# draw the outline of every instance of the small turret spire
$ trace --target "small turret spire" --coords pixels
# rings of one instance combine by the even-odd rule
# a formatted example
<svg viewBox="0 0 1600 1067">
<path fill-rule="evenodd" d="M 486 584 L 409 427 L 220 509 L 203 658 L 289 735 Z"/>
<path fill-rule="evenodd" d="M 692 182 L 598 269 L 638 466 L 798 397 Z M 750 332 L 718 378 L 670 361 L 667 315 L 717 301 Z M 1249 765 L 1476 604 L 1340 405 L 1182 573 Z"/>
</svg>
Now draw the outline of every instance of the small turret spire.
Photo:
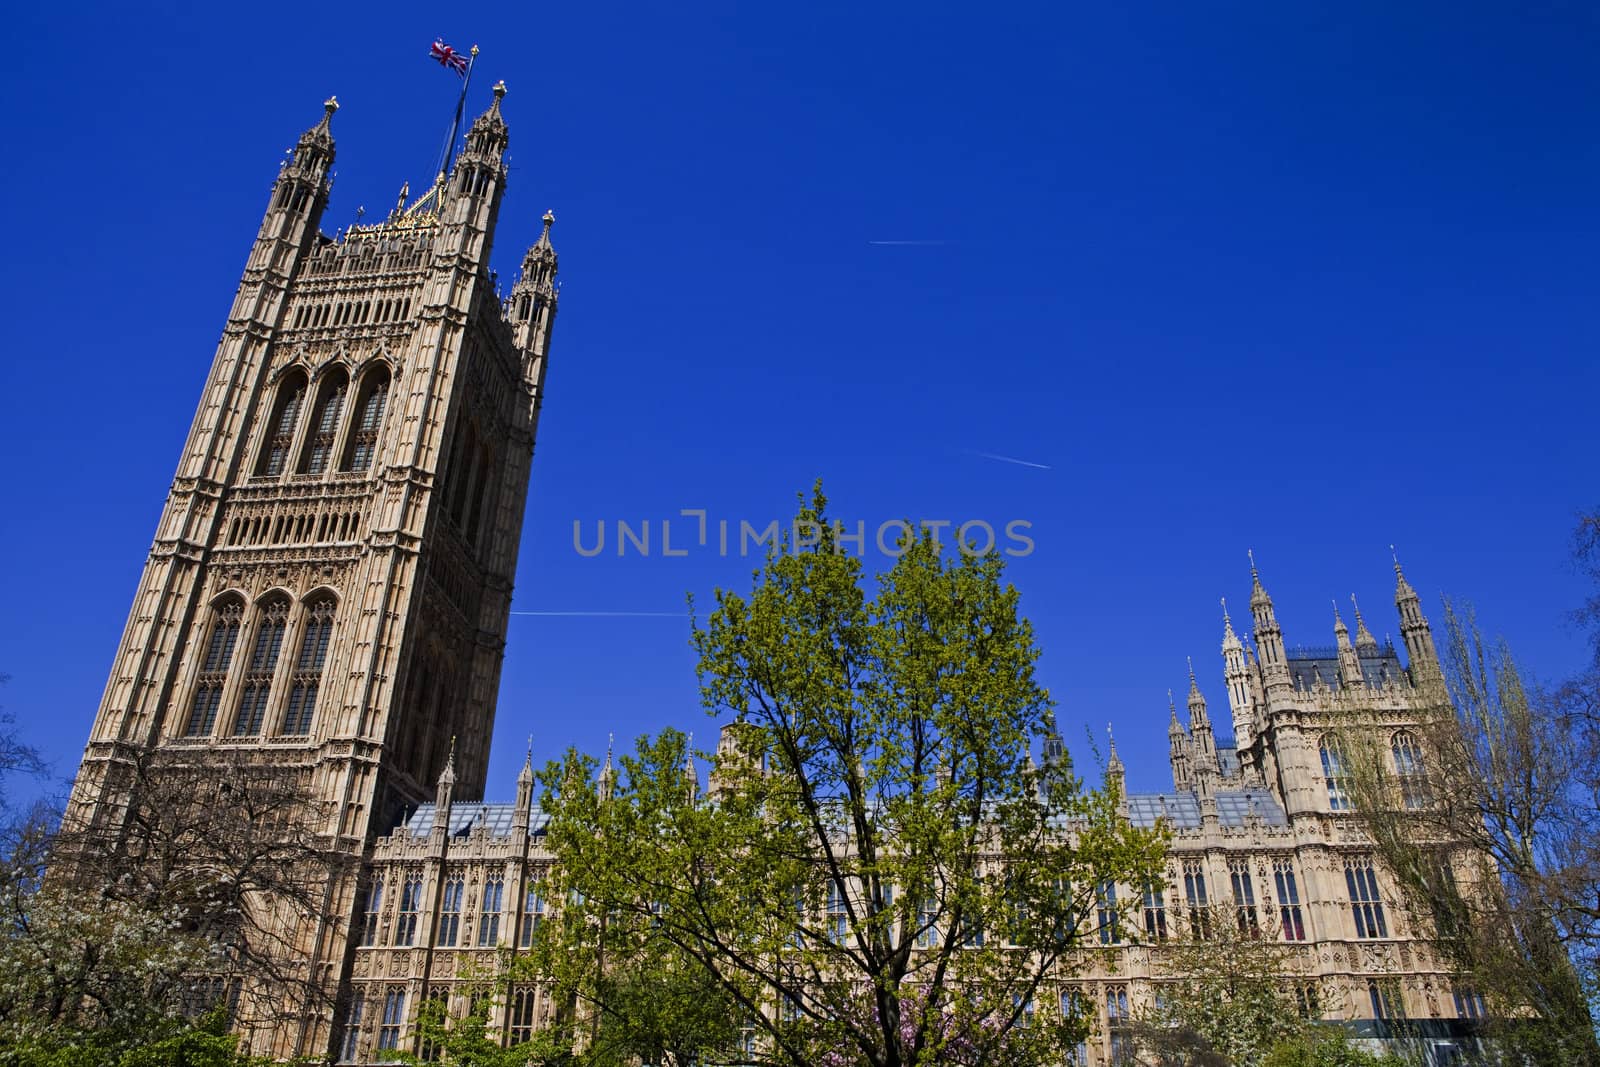
<svg viewBox="0 0 1600 1067">
<path fill-rule="evenodd" d="M 1222 597 L 1220 601 L 1222 607 L 1224 619 L 1224 635 L 1222 645 L 1222 649 L 1225 655 L 1231 651 L 1242 648 L 1241 642 L 1231 625 L 1231 618 L 1227 609 L 1226 598 Z"/>
<path fill-rule="evenodd" d="M 1177 715 L 1173 693 L 1169 687 L 1168 691 L 1169 705 L 1169 737 L 1174 737 L 1186 733 Z"/>
<path fill-rule="evenodd" d="M 522 769 L 519 773 L 518 780 L 519 785 L 525 782 L 531 782 L 533 777 L 532 764 L 532 753 L 533 741 L 531 733 L 528 739 L 525 761 Z"/>
<path fill-rule="evenodd" d="M 598 786 L 600 798 L 608 801 L 613 795 L 617 775 L 612 762 L 612 751 L 614 740 L 614 734 L 608 734 L 608 743 L 604 763 L 598 777 Z"/>
<path fill-rule="evenodd" d="M 453 785 L 455 781 L 454 761 L 456 745 L 456 736 L 451 737 L 450 747 L 445 766 L 438 780 L 441 785 Z"/>
<path fill-rule="evenodd" d="M 1361 652 L 1377 652 L 1378 642 L 1367 627 L 1362 616 L 1356 596 L 1352 592 L 1351 597 L 1356 625 L 1355 645 Z"/>
<path fill-rule="evenodd" d="M 448 814 L 453 798 L 453 788 L 456 778 L 454 764 L 456 738 L 452 736 L 446 763 L 438 779 L 436 787 L 436 810 L 435 823 L 436 829 L 448 826 Z"/>
<path fill-rule="evenodd" d="M 1108 755 L 1106 775 L 1109 786 L 1114 789 L 1119 798 L 1125 794 L 1125 768 L 1117 751 L 1111 724 L 1107 724 L 1108 743 Z"/>
<path fill-rule="evenodd" d="M 1254 610 L 1264 605 L 1271 608 L 1271 600 L 1262 583 L 1253 553 L 1253 549 L 1247 549 L 1247 555 L 1249 559 L 1252 581 L 1251 605 Z"/>
</svg>

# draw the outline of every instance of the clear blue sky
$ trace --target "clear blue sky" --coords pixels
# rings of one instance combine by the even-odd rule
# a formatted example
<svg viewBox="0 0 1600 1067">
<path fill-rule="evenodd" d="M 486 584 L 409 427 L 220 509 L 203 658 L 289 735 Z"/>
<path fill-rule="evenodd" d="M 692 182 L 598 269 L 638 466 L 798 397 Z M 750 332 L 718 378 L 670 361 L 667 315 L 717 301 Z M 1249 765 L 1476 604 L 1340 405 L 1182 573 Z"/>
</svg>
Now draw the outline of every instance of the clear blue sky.
<svg viewBox="0 0 1600 1067">
<path fill-rule="evenodd" d="M 0 434 L 8 469 L 0 542 L 0 670 L 13 675 L 0 700 L 67 776 L 79 759 L 174 466 L 281 152 L 339 95 L 337 180 L 326 229 L 388 209 L 402 181 L 428 181 L 458 83 L 425 57 L 431 39 L 482 46 L 470 110 L 504 77 L 512 168 L 494 260 L 505 279 L 551 207 L 564 287 L 516 588 L 516 610 L 674 612 L 719 584 L 746 587 L 753 561 L 696 549 L 687 558 L 579 557 L 572 523 L 660 520 L 688 507 L 755 524 L 790 515 L 795 493 L 822 475 L 843 518 L 1029 520 L 1037 550 L 1012 566 L 1070 744 L 1114 719 L 1133 789 L 1167 786 L 1165 703 L 1192 653 L 1215 711 L 1221 707 L 1219 595 L 1245 603 L 1253 547 L 1291 643 L 1331 640 L 1331 599 L 1358 593 L 1377 634 L 1395 630 L 1390 542 L 1437 619 L 1439 592 L 1467 598 L 1546 676 L 1577 667 L 1585 645 L 1563 620 L 1584 591 L 1566 556 L 1574 511 L 1600 503 L 1595 247 L 1600 247 L 1600 13 L 1591 5 L 1386 4 L 1066 5 L 389 5 L 359 9 L 200 5 L 181 11 L 37 5 L 13 13 L 3 85 L 10 254 L 0 263 L 7 340 L 0 370 Z M 703 731 L 685 623 L 672 617 L 515 617 L 510 628 L 489 793 L 508 796 L 528 733 L 540 757 L 669 724 Z"/>
</svg>

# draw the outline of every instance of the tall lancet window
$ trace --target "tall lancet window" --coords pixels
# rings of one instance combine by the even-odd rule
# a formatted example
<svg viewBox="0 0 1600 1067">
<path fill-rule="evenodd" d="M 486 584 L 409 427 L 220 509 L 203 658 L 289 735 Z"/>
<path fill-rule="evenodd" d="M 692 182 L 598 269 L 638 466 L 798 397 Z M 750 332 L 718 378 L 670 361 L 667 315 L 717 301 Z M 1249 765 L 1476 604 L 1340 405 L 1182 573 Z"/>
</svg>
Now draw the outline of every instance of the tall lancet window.
<svg viewBox="0 0 1600 1067">
<path fill-rule="evenodd" d="M 317 401 L 309 436 L 304 447 L 299 469 L 302 474 L 320 474 L 327 470 L 331 463 L 341 413 L 343 409 L 347 388 L 347 381 L 343 371 L 335 371 L 327 376 L 319 388 Z"/>
<path fill-rule="evenodd" d="M 1403 804 L 1405 808 L 1414 810 L 1428 807 L 1432 800 L 1419 744 L 1413 735 L 1405 730 L 1395 734 L 1392 740 L 1392 752 Z"/>
<path fill-rule="evenodd" d="M 306 627 L 294 665 L 294 673 L 282 733 L 286 735 L 307 735 L 310 731 L 331 636 L 337 602 L 330 596 L 322 596 L 308 606 Z"/>
<path fill-rule="evenodd" d="M 276 597 L 264 604 L 260 610 L 253 645 L 233 731 L 234 736 L 252 736 L 260 733 L 270 696 L 272 680 L 280 654 L 289 614 L 289 600 L 284 597 Z"/>
<path fill-rule="evenodd" d="M 184 736 L 199 737 L 210 735 L 214 729 L 225 683 L 242 624 L 243 603 L 235 599 L 231 599 L 215 608 L 213 621 Z"/>
<path fill-rule="evenodd" d="M 1324 772 L 1330 811 L 1345 811 L 1353 808 L 1348 789 L 1348 774 L 1345 768 L 1343 754 L 1336 741 L 1325 738 L 1320 745 L 1320 755 Z"/>
<path fill-rule="evenodd" d="M 271 476 L 282 474 L 286 467 L 305 393 L 305 377 L 297 372 L 287 376 L 280 386 L 269 424 L 269 435 L 257 460 L 256 475 Z"/>
<path fill-rule="evenodd" d="M 379 367 L 368 373 L 363 380 L 356 400 L 355 419 L 345 450 L 341 471 L 363 473 L 371 466 L 375 453 L 389 386 L 389 374 L 385 368 Z"/>
</svg>

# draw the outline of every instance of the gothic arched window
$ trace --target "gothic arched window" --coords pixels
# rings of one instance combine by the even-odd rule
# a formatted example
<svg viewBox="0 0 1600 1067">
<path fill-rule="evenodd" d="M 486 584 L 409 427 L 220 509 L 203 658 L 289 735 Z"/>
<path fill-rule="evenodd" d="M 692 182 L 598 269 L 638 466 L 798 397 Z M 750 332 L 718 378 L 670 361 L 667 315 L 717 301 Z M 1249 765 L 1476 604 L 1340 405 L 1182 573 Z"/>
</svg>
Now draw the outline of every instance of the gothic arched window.
<svg viewBox="0 0 1600 1067">
<path fill-rule="evenodd" d="M 448 473 L 450 489 L 450 513 L 458 529 L 464 529 L 465 510 L 470 486 L 473 479 L 473 462 L 479 455 L 476 430 L 471 422 L 463 420 L 454 446 L 454 459 Z"/>
<path fill-rule="evenodd" d="M 1324 772 L 1330 811 L 1348 811 L 1353 807 L 1348 792 L 1348 775 L 1344 765 L 1344 758 L 1336 742 L 1325 739 L 1319 744 L 1321 760 Z"/>
<path fill-rule="evenodd" d="M 466 538 L 469 544 L 476 544 L 480 521 L 484 509 L 485 491 L 491 475 L 491 456 L 487 446 L 479 446 L 473 495 L 467 518 Z"/>
<path fill-rule="evenodd" d="M 1432 802 L 1420 746 L 1412 734 L 1406 731 L 1401 731 L 1394 734 L 1391 749 L 1404 808 L 1415 810 L 1428 807 Z"/>
<path fill-rule="evenodd" d="M 287 625 L 290 606 L 287 596 L 269 599 L 259 609 L 253 645 L 233 730 L 233 736 L 253 736 L 260 732 L 270 698 L 272 682 Z"/>
<path fill-rule="evenodd" d="M 329 468 L 334 449 L 336 436 L 347 390 L 347 378 L 341 369 L 327 375 L 319 387 L 310 431 L 301 456 L 298 472 L 306 474 L 321 474 Z"/>
<path fill-rule="evenodd" d="M 243 602 L 231 598 L 214 608 L 212 625 L 184 733 L 188 737 L 203 737 L 212 733 L 242 623 Z"/>
<path fill-rule="evenodd" d="M 268 435 L 259 455 L 256 468 L 256 475 L 274 476 L 282 474 L 287 463 L 305 393 L 305 377 L 297 371 L 286 377 L 279 387 L 268 427 Z"/>
<path fill-rule="evenodd" d="M 337 601 L 330 595 L 320 597 L 309 604 L 305 630 L 295 662 L 289 700 L 282 731 L 284 735 L 309 735 L 337 607 Z"/>
<path fill-rule="evenodd" d="M 364 473 L 371 465 L 375 452 L 390 383 L 389 371 L 381 366 L 369 372 L 362 381 L 355 405 L 355 420 L 344 452 L 341 471 Z"/>
</svg>

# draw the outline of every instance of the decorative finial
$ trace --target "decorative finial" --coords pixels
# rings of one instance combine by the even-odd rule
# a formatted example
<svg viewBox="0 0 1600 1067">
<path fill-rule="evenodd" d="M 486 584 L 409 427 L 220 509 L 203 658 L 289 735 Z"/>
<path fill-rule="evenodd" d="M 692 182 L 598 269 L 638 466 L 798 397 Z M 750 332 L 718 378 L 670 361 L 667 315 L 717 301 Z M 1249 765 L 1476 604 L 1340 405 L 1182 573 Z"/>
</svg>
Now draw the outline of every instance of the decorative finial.
<svg viewBox="0 0 1600 1067">
<path fill-rule="evenodd" d="M 316 134 L 328 134 L 332 117 L 339 107 L 336 97 L 330 97 L 324 104 L 324 114 L 313 131 Z"/>
<path fill-rule="evenodd" d="M 1168 687 L 1169 708 L 1174 718 L 1176 718 L 1176 714 L 1174 694 L 1172 689 Z"/>
<path fill-rule="evenodd" d="M 1247 549 L 1247 555 L 1249 559 L 1253 578 L 1258 577 L 1256 565 L 1253 555 L 1253 549 Z"/>
<path fill-rule="evenodd" d="M 1195 683 L 1195 674 L 1192 661 L 1192 656 L 1186 656 L 1186 660 L 1188 668 L 1188 673 L 1191 683 Z"/>
<path fill-rule="evenodd" d="M 475 44 L 471 46 L 469 52 L 470 56 L 475 58 L 479 53 L 479 47 Z"/>
<path fill-rule="evenodd" d="M 1231 619 L 1229 615 L 1225 597 L 1221 597 L 1220 601 L 1224 616 L 1225 625 L 1231 625 Z"/>
<path fill-rule="evenodd" d="M 503 79 L 496 82 L 492 90 L 494 96 L 497 103 L 506 95 L 507 89 Z"/>
<path fill-rule="evenodd" d="M 533 745 L 533 735 L 530 733 L 528 737 L 525 763 L 529 766 L 531 766 L 532 751 Z"/>
<path fill-rule="evenodd" d="M 545 229 L 548 230 L 552 227 L 555 220 L 554 211 L 548 208 L 542 217 L 542 221 Z"/>
</svg>

